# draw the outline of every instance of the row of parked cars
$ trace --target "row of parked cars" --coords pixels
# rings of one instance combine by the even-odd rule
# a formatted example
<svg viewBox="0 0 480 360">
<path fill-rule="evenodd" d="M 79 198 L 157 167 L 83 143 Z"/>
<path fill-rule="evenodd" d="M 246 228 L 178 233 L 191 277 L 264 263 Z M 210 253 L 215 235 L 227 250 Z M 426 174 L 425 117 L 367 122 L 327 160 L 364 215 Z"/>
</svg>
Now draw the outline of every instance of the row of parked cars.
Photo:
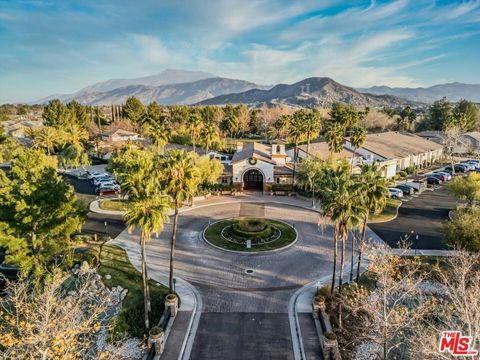
<svg viewBox="0 0 480 360">
<path fill-rule="evenodd" d="M 436 170 L 429 174 L 427 174 L 426 180 L 427 184 L 434 185 L 439 185 L 443 183 L 452 179 L 453 171 L 454 168 L 455 173 L 464 173 L 470 171 L 480 171 L 480 160 L 473 160 L 465 160 L 459 163 L 453 165 L 453 170 L 451 166 L 447 166 L 443 169 Z M 390 197 L 396 199 L 401 198 L 404 196 L 413 195 L 415 191 L 420 190 L 416 187 L 405 183 L 403 184 L 398 184 L 388 189 Z"/>
<path fill-rule="evenodd" d="M 121 191 L 121 186 L 117 182 L 115 178 L 109 173 L 92 172 L 87 174 L 87 178 L 95 187 L 95 191 L 96 195 L 108 195 L 119 194 Z"/>
</svg>

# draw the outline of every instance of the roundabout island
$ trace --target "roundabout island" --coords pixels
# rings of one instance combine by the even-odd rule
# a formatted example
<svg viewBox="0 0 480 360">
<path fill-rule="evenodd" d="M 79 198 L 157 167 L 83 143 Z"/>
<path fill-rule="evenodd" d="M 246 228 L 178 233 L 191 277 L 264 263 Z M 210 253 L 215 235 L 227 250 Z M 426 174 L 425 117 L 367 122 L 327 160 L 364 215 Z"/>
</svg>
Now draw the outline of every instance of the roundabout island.
<svg viewBox="0 0 480 360">
<path fill-rule="evenodd" d="M 292 226 L 282 221 L 270 219 L 251 217 L 238 217 L 218 221 L 208 226 L 204 231 L 203 235 L 206 242 L 215 247 L 230 251 L 250 253 L 271 251 L 285 248 L 293 244 L 297 239 L 297 232 Z"/>
</svg>

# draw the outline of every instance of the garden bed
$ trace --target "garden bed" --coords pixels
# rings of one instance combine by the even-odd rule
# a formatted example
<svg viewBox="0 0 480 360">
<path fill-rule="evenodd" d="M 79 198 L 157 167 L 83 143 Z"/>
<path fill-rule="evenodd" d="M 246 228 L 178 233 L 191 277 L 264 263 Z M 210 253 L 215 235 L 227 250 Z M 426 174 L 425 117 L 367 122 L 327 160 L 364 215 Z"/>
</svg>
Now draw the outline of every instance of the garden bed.
<svg viewBox="0 0 480 360">
<path fill-rule="evenodd" d="M 104 210 L 121 211 L 125 211 L 128 209 L 129 205 L 128 201 L 125 199 L 103 199 L 99 201 L 99 205 L 100 209 Z"/>
<path fill-rule="evenodd" d="M 378 214 L 371 214 L 369 218 L 369 223 L 385 222 L 387 222 L 394 219 L 397 215 L 397 210 L 399 206 L 401 206 L 402 202 L 401 200 L 388 198 L 387 200 L 385 208 Z"/>
<path fill-rule="evenodd" d="M 113 339 L 120 339 L 126 336 L 132 336 L 142 339 L 145 333 L 144 324 L 143 294 L 142 277 L 141 273 L 136 270 L 130 262 L 125 251 L 117 246 L 105 245 L 102 250 L 101 261 L 98 272 L 102 277 L 104 284 L 110 288 L 120 286 L 128 291 L 119 314 L 114 323 L 112 330 Z M 155 281 L 151 280 L 149 282 L 151 306 L 152 310 L 150 314 L 150 321 L 153 325 L 159 320 L 164 308 L 164 298 L 169 289 L 164 286 L 158 286 Z M 86 259 L 93 263 L 98 254 L 99 247 L 88 243 L 88 252 L 81 252 L 78 261 Z"/>
<path fill-rule="evenodd" d="M 288 246 L 294 242 L 297 238 L 297 234 L 294 228 L 290 225 L 280 221 L 268 219 L 262 219 L 269 228 L 276 229 L 276 234 L 281 233 L 273 240 L 269 241 L 270 234 L 260 241 L 255 233 L 251 233 L 252 246 L 249 250 L 246 246 L 247 236 L 243 238 L 239 237 L 234 240 L 232 239 L 228 239 L 224 236 L 227 230 L 232 228 L 238 219 L 228 219 L 226 220 L 222 220 L 211 225 L 205 229 L 204 234 L 205 240 L 213 245 L 227 250 L 249 252 L 266 251 L 280 249 Z M 263 230 L 259 232 L 264 235 L 268 233 Z"/>
</svg>

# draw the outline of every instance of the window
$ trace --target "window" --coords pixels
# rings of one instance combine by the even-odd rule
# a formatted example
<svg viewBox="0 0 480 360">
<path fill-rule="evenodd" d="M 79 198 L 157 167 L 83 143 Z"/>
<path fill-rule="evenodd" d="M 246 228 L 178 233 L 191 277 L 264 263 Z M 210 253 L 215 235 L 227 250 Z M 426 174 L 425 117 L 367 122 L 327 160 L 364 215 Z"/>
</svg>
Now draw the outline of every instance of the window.
<svg viewBox="0 0 480 360">
<path fill-rule="evenodd" d="M 281 148 L 280 145 L 277 145 L 276 148 L 276 153 L 280 153 L 281 152 Z"/>
</svg>

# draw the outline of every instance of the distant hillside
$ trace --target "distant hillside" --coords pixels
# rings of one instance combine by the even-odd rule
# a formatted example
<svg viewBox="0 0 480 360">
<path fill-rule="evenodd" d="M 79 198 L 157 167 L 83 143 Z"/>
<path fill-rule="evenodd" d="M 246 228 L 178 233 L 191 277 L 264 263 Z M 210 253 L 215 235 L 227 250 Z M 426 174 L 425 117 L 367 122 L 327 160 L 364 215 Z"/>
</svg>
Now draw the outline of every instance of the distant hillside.
<svg viewBox="0 0 480 360">
<path fill-rule="evenodd" d="M 64 96 L 61 100 L 67 102 L 74 99 L 83 104 L 90 105 L 97 105 L 120 104 L 125 102 L 128 97 L 132 96 L 136 97 L 145 104 L 155 101 L 161 104 L 167 105 L 176 104 L 193 104 L 210 98 L 229 93 L 241 92 L 255 88 L 262 88 L 262 86 L 246 81 L 217 77 L 192 82 L 171 84 L 159 86 L 131 85 L 102 92 L 98 91 L 76 93 L 68 96 Z"/>
<path fill-rule="evenodd" d="M 44 103 L 57 98 L 63 101 L 67 101 L 73 98 L 79 98 L 82 96 L 88 96 L 94 93 L 105 92 L 134 85 L 155 86 L 160 86 L 170 84 L 188 83 L 209 78 L 213 78 L 217 76 L 206 72 L 171 69 L 167 69 L 154 75 L 128 79 L 112 79 L 96 83 L 81 89 L 73 94 L 57 94 L 49 96 L 38 101 L 38 103 Z"/>
<path fill-rule="evenodd" d="M 405 100 L 395 96 L 385 95 L 380 96 L 367 94 L 363 94 L 352 88 L 342 85 L 327 77 L 311 77 L 291 85 L 283 84 L 279 84 L 268 90 L 254 89 L 235 94 L 226 94 L 202 101 L 198 104 L 205 105 L 220 105 L 230 103 L 246 103 L 252 105 L 259 105 L 263 103 L 274 104 L 283 104 L 297 106 L 319 106 L 326 107 L 335 102 L 341 101 L 358 106 L 385 107 L 385 106 L 392 107 L 406 105 L 415 105 L 410 101 Z"/>
<path fill-rule="evenodd" d="M 431 103 L 444 97 L 451 101 L 456 102 L 462 99 L 466 99 L 475 102 L 480 102 L 480 84 L 467 84 L 455 82 L 456 83 L 442 84 L 424 88 L 393 88 L 386 86 L 376 86 L 369 88 L 357 89 L 361 92 L 378 95 L 391 95 L 401 97 L 413 101 L 427 103 Z"/>
</svg>

